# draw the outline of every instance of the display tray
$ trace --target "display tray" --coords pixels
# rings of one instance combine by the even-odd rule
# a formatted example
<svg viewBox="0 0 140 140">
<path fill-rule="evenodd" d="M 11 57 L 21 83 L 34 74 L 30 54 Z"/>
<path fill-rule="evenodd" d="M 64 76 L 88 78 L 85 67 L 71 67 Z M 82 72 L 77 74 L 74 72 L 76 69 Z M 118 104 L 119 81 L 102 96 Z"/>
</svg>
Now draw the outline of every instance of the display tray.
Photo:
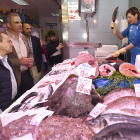
<svg viewBox="0 0 140 140">
<path fill-rule="evenodd" d="M 100 43 L 93 43 L 79 42 L 66 42 L 66 45 L 69 47 L 76 47 L 89 48 L 101 48 L 102 46 L 102 44 Z"/>
<path fill-rule="evenodd" d="M 19 98 L 8 108 L 0 115 L 0 120 L 2 124 L 2 126 L 3 126 L 8 123 L 9 123 L 9 119 L 11 123 L 12 120 L 11 117 L 14 118 L 16 116 L 18 117 L 18 113 L 20 117 L 20 112 L 12 113 L 8 113 L 11 109 L 12 108 L 21 102 L 23 98 L 25 98 L 29 93 L 34 92 L 43 92 L 44 89 L 45 91 L 45 87 L 41 88 L 38 88 L 38 87 L 47 81 L 56 82 L 54 81 L 58 80 L 62 81 L 65 76 L 65 73 L 63 73 L 61 74 L 49 76 L 44 76 L 34 87 L 29 90 L 28 90 Z M 53 86 L 54 93 L 55 91 L 55 90 L 60 86 L 58 85 L 62 83 L 61 82 L 57 85 L 53 84 L 52 86 Z M 24 112 L 21 112 L 21 114 L 24 114 Z M 15 115 L 13 115 L 14 113 Z M 4 119 L 5 118 L 7 119 Z"/>
<path fill-rule="evenodd" d="M 94 58 L 99 62 L 103 62 L 104 61 L 112 63 L 113 63 L 117 62 L 115 63 L 125 62 L 120 59 L 119 58 L 111 60 L 106 60 L 106 58 L 104 57 L 96 57 L 98 58 Z"/>
</svg>

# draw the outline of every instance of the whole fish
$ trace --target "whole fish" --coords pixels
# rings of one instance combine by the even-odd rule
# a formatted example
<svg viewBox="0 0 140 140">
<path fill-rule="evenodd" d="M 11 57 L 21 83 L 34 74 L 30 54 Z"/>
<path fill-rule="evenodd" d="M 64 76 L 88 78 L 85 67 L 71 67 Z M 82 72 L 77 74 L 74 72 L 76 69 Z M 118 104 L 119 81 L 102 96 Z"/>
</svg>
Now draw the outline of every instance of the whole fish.
<svg viewBox="0 0 140 140">
<path fill-rule="evenodd" d="M 32 92 L 29 94 L 24 98 L 23 98 L 21 102 L 13 107 L 9 112 L 9 113 L 14 112 L 20 111 L 19 110 L 28 99 L 29 101 L 29 99 L 34 97 L 38 95 L 38 93 L 36 92 Z"/>
<path fill-rule="evenodd" d="M 92 128 L 95 133 L 98 133 L 99 132 L 106 127 L 113 124 L 120 123 L 126 123 L 139 124 L 140 126 L 140 118 L 138 117 L 131 116 L 120 114 L 106 114 L 102 115 L 96 118 L 97 119 L 92 119 L 86 122 L 85 122 L 88 126 Z"/>
<path fill-rule="evenodd" d="M 93 137 L 92 138 L 91 140 L 139 140 L 140 138 L 140 125 L 127 123 L 119 123 L 117 124 L 111 125 L 107 127 L 101 131 Z"/>
<path fill-rule="evenodd" d="M 122 97 L 108 104 L 104 111 L 100 114 L 102 114 L 115 113 L 128 115 L 140 117 L 140 98 L 131 96 L 125 96 L 127 97 Z"/>
<path fill-rule="evenodd" d="M 93 85 L 90 94 L 91 95 L 84 94 L 80 92 L 76 92 L 77 85 L 78 81 L 78 76 L 77 76 L 73 74 L 71 75 L 69 75 L 62 85 L 58 88 L 50 98 L 48 98 L 48 100 L 45 104 L 44 102 L 44 106 L 49 106 L 49 109 L 53 111 L 54 111 L 54 115 L 62 115 L 71 117 L 76 118 L 89 114 L 90 112 L 98 102 L 102 102 L 103 101 L 102 99 L 93 87 Z"/>
<path fill-rule="evenodd" d="M 103 97 L 103 102 L 104 104 L 108 104 L 113 101 L 119 98 L 126 96 L 136 96 L 135 93 L 134 89 L 126 87 L 127 88 L 120 88 L 113 90 Z"/>
</svg>

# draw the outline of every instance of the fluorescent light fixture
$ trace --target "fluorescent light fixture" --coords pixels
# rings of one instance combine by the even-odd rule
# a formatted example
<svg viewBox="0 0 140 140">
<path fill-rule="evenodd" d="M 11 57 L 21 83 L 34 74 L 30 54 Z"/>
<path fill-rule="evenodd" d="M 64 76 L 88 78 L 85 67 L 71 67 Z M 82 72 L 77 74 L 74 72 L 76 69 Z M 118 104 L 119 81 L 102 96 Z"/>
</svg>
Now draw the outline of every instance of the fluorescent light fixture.
<svg viewBox="0 0 140 140">
<path fill-rule="evenodd" d="M 20 5 L 30 5 L 28 3 L 23 0 L 11 0 L 14 2 Z"/>
<path fill-rule="evenodd" d="M 56 15 L 54 13 L 50 13 L 54 16 Z"/>
<path fill-rule="evenodd" d="M 60 16 L 60 14 L 58 13 L 50 13 L 54 16 Z"/>
<path fill-rule="evenodd" d="M 3 22 L 3 19 L 0 19 L 0 22 Z"/>
</svg>

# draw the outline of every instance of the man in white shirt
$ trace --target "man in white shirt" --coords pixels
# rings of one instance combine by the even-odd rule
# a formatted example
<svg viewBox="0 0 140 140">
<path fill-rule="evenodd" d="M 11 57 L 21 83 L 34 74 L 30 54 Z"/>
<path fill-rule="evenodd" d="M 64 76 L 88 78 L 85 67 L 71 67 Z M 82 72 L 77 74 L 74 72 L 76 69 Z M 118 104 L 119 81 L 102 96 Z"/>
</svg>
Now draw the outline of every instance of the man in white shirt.
<svg viewBox="0 0 140 140">
<path fill-rule="evenodd" d="M 15 72 L 11 62 L 9 60 L 7 56 L 7 54 L 12 52 L 12 49 L 13 45 L 9 37 L 9 36 L 4 33 L 0 33 L 0 109 L 3 111 L 11 105 L 12 101 L 13 100 L 14 100 L 17 95 L 17 85 L 18 87 L 15 75 Z"/>
<path fill-rule="evenodd" d="M 34 84 L 32 76 L 33 77 L 32 73 L 30 69 L 33 65 L 33 63 L 34 61 L 32 52 L 30 48 L 27 40 L 24 35 L 21 34 L 22 30 L 22 25 L 21 20 L 18 14 L 16 13 L 9 13 L 7 16 L 7 28 L 6 33 L 10 38 L 14 46 L 13 45 L 13 50 L 12 52 L 8 54 L 8 56 L 13 65 L 15 69 L 18 82 L 19 87 L 19 91 L 21 95 L 27 91 L 28 90 L 32 88 Z"/>
</svg>

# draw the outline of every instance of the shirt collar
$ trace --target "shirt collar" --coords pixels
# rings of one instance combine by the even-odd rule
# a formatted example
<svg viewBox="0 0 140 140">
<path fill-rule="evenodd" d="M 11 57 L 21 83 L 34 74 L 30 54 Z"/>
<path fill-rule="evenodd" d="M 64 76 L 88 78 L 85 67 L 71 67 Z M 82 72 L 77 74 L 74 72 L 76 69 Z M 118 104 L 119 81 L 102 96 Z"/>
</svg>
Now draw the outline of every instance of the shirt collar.
<svg viewBox="0 0 140 140">
<path fill-rule="evenodd" d="M 31 37 L 30 35 L 29 42 L 31 42 Z"/>
<path fill-rule="evenodd" d="M 4 57 L 0 56 L 0 60 L 4 59 L 2 60 L 6 61 L 5 60 L 7 61 L 8 56 L 6 54 Z"/>
<path fill-rule="evenodd" d="M 14 38 L 16 37 L 14 35 L 10 33 L 6 30 L 6 33 L 10 36 Z M 19 33 L 19 36 L 22 37 L 22 33 Z"/>
</svg>

